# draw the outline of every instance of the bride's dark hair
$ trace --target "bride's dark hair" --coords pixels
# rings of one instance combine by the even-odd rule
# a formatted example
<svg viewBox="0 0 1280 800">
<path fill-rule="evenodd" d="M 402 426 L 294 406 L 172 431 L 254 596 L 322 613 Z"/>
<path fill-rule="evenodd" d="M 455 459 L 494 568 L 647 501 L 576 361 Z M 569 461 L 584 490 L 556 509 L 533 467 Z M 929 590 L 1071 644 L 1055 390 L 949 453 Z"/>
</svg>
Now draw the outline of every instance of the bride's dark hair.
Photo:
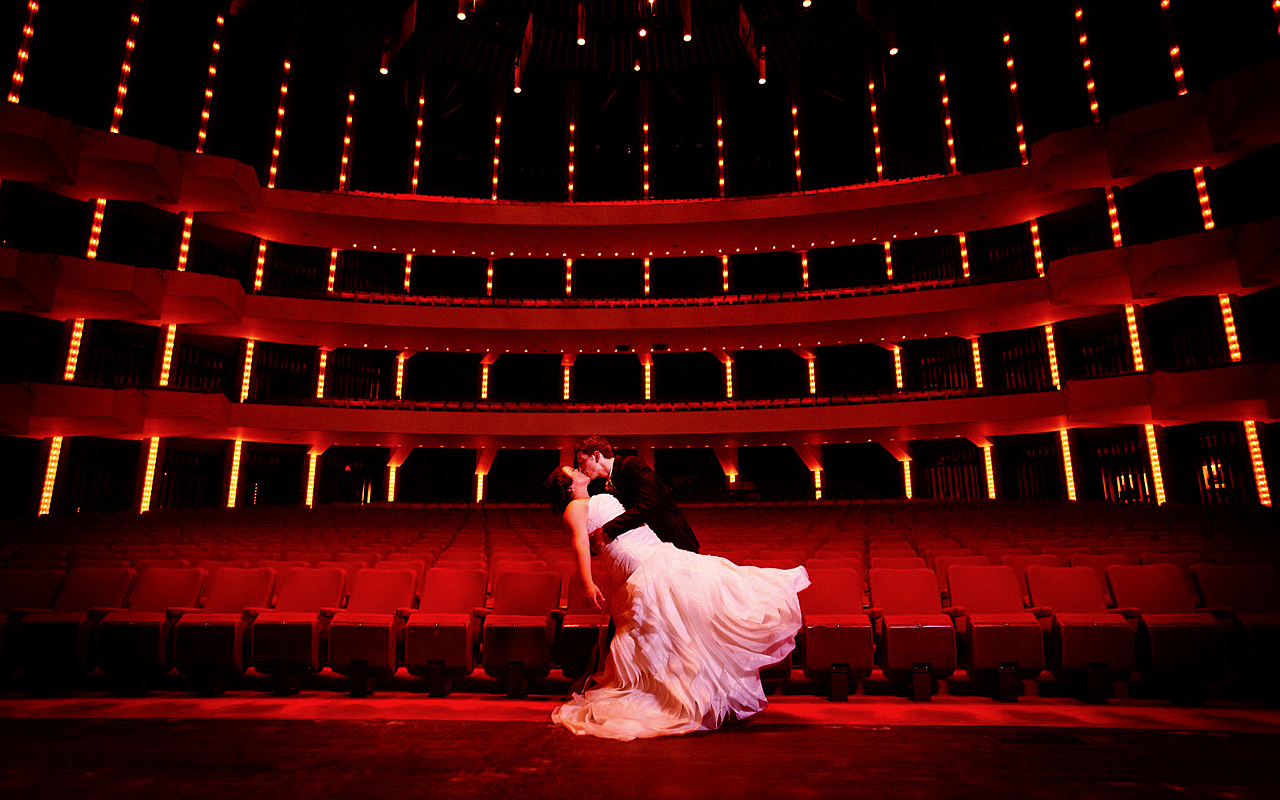
<svg viewBox="0 0 1280 800">
<path fill-rule="evenodd" d="M 572 480 L 562 467 L 556 467 L 544 482 L 543 487 L 546 491 L 552 508 L 557 515 L 562 515 L 572 498 Z"/>
</svg>

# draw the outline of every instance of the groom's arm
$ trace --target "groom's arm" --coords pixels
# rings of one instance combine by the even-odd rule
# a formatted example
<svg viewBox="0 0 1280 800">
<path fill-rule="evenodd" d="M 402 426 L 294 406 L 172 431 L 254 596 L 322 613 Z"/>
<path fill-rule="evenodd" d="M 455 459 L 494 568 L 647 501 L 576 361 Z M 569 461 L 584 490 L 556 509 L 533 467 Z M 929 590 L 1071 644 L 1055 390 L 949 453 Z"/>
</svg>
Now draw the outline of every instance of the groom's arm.
<svg viewBox="0 0 1280 800">
<path fill-rule="evenodd" d="M 649 523 L 658 499 L 655 472 L 639 458 L 627 461 L 626 472 L 635 492 L 635 500 L 625 512 L 601 527 L 601 534 L 609 540 L 615 539 L 621 534 Z"/>
</svg>

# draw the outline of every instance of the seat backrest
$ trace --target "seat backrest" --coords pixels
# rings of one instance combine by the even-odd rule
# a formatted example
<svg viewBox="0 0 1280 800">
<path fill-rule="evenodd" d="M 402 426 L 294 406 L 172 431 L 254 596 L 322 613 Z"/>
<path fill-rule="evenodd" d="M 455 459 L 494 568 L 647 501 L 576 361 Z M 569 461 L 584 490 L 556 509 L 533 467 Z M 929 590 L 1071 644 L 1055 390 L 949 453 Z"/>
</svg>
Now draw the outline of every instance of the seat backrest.
<svg viewBox="0 0 1280 800">
<path fill-rule="evenodd" d="M 392 613 L 398 608 L 410 608 L 413 604 L 417 575 L 412 569 L 370 569 L 359 570 L 354 579 L 346 610 L 363 613 Z"/>
<path fill-rule="evenodd" d="M 384 561 L 399 561 L 422 562 L 423 566 L 423 571 L 432 566 L 438 556 L 434 549 L 426 548 L 411 548 L 399 552 L 395 552 L 388 554 Z"/>
<path fill-rule="evenodd" d="M 285 554 L 285 560 L 293 561 L 300 560 L 312 565 L 322 561 L 327 561 L 331 560 L 331 555 L 328 551 L 310 550 L 301 550 L 299 551 L 287 551 Z"/>
<path fill-rule="evenodd" d="M 1264 564 L 1239 564 L 1229 565 L 1200 563 L 1191 567 L 1200 596 L 1206 606 L 1230 608 L 1238 613 L 1271 613 L 1280 612 L 1280 582 L 1274 567 Z"/>
<path fill-rule="evenodd" d="M 97 607 L 119 608 L 123 606 L 135 574 L 133 570 L 124 568 L 78 568 L 69 572 L 54 604 L 54 611 L 81 612 Z"/>
<path fill-rule="evenodd" d="M 1068 564 L 1074 567 L 1078 566 L 1091 568 L 1098 572 L 1105 585 L 1106 578 L 1106 571 L 1108 567 L 1116 565 L 1130 565 L 1134 563 L 1132 558 L 1124 554 L 1072 554 L 1069 559 Z"/>
<path fill-rule="evenodd" d="M 207 574 L 205 570 L 198 568 L 178 568 L 156 567 L 139 576 L 137 588 L 129 602 L 129 608 L 134 611 L 153 612 L 162 612 L 171 607 L 192 607 L 198 604 Z"/>
<path fill-rule="evenodd" d="M 1012 613 L 1026 611 L 1023 602 L 1023 592 L 1015 572 L 1011 567 L 1004 566 L 953 564 L 948 571 L 949 594 L 951 605 L 962 607 L 971 614 Z"/>
<path fill-rule="evenodd" d="M 1039 553 L 1055 555 L 1061 560 L 1064 566 L 1068 565 L 1071 557 L 1075 555 L 1086 555 L 1093 552 L 1090 548 L 1082 546 L 1042 546 Z"/>
<path fill-rule="evenodd" d="M 922 554 L 928 564 L 931 568 L 935 567 L 937 558 L 944 557 L 970 556 L 977 555 L 971 550 L 966 548 L 956 547 L 937 548 L 932 546 L 926 547 L 922 546 Z"/>
<path fill-rule="evenodd" d="M 532 615 L 540 616 L 558 608 L 561 591 L 559 574 L 551 571 L 514 571 L 505 572 L 497 577 L 493 594 L 494 605 L 492 613 L 503 614 Z"/>
<path fill-rule="evenodd" d="M 371 550 L 360 550 L 354 551 L 339 552 L 333 559 L 337 561 L 356 562 L 360 562 L 365 563 L 366 567 L 383 559 L 382 553 Z"/>
<path fill-rule="evenodd" d="M 1146 552 L 1141 555 L 1140 563 L 1145 565 L 1154 564 L 1172 564 L 1177 566 L 1182 570 L 1185 581 L 1194 588 L 1194 581 L 1191 569 L 1194 565 L 1207 561 L 1200 552 Z"/>
<path fill-rule="evenodd" d="M 186 568 L 191 566 L 190 562 L 186 559 L 180 558 L 167 558 L 165 559 L 139 559 L 133 563 L 133 568 L 141 575 L 151 569 L 160 567 L 175 568 Z"/>
<path fill-rule="evenodd" d="M 288 569 L 299 567 L 304 568 L 310 565 L 308 561 L 301 559 L 263 559 L 256 563 L 255 568 L 264 568 L 273 570 L 278 574 Z"/>
<path fill-rule="evenodd" d="M 1195 600 L 1179 568 L 1172 564 L 1155 564 L 1151 565 L 1113 565 L 1106 568 L 1107 577 L 1116 605 L 1120 607 L 1135 607 L 1146 613 L 1156 614 L 1167 613 L 1190 613 L 1196 610 Z"/>
<path fill-rule="evenodd" d="M 116 558 L 82 558 L 75 561 L 73 566 L 80 567 L 89 567 L 108 568 L 123 567 L 130 568 L 134 566 L 131 563 L 122 559 Z M 181 566 L 176 564 L 172 566 Z"/>
<path fill-rule="evenodd" d="M 487 573 L 481 569 L 458 569 L 435 567 L 427 571 L 424 577 L 421 591 L 420 610 L 441 613 L 470 613 L 476 608 L 483 606 L 488 583 Z"/>
<path fill-rule="evenodd" d="M 45 609 L 49 608 L 65 576 L 65 571 L 54 569 L 7 569 L 0 569 L 0 615 L 14 608 L 26 608 Z"/>
<path fill-rule="evenodd" d="M 1005 546 L 985 547 L 980 550 L 981 554 L 988 557 L 993 562 L 997 563 L 1001 561 L 1004 556 L 1013 555 L 1030 555 L 1031 551 L 1029 547 L 1021 546 Z"/>
<path fill-rule="evenodd" d="M 197 562 L 195 566 L 206 571 L 210 576 L 219 570 L 226 567 L 239 568 L 249 568 L 251 565 L 248 560 L 238 559 L 219 560 L 208 559 Z"/>
<path fill-rule="evenodd" d="M 363 569 L 368 568 L 368 565 L 362 561 L 333 560 L 329 561 L 321 561 L 314 564 L 314 568 L 329 569 L 339 569 L 346 575 L 348 584 L 353 580 L 356 573 Z"/>
<path fill-rule="evenodd" d="M 936 558 L 933 565 L 937 578 L 940 591 L 949 594 L 948 577 L 950 567 L 954 565 L 989 566 L 991 562 L 987 556 L 979 555 L 941 555 Z"/>
<path fill-rule="evenodd" d="M 562 583 L 566 593 L 563 599 L 568 614 L 590 614 L 601 613 L 586 598 L 584 585 L 575 564 L 573 569 L 566 571 L 560 571 Z M 603 576 L 599 573 L 596 560 L 592 560 L 593 581 L 604 591 Z"/>
<path fill-rule="evenodd" d="M 845 568 L 820 569 L 808 568 L 811 585 L 798 594 L 803 615 L 859 614 L 863 612 L 864 601 L 861 571 Z"/>
<path fill-rule="evenodd" d="M 427 568 L 426 562 L 419 560 L 386 560 L 380 561 L 373 565 L 372 569 L 387 570 L 403 570 L 408 569 L 414 573 L 414 589 L 416 594 L 422 578 Z"/>
<path fill-rule="evenodd" d="M 777 549 L 767 548 L 760 551 L 759 557 L 764 560 L 783 561 L 788 561 L 794 564 L 803 564 L 808 557 L 808 551 L 798 548 L 779 548 Z"/>
<path fill-rule="evenodd" d="M 871 569 L 911 569 L 928 568 L 928 565 L 924 558 L 914 556 L 908 557 L 879 557 L 873 555 L 870 559 Z"/>
<path fill-rule="evenodd" d="M 269 606 L 277 572 L 268 566 L 256 568 L 224 568 L 209 578 L 203 607 L 205 611 L 217 613 L 235 613 L 251 607 L 264 607 Z"/>
<path fill-rule="evenodd" d="M 860 558 L 850 557 L 837 557 L 819 556 L 807 560 L 803 564 L 811 571 L 817 569 L 825 570 L 834 569 L 853 569 L 863 573 L 863 563 Z"/>
<path fill-rule="evenodd" d="M 343 598 L 346 582 L 346 574 L 343 570 L 335 568 L 293 568 L 284 572 L 279 579 L 275 609 L 279 611 L 292 612 L 317 612 L 322 608 L 330 607 L 335 608 L 340 606 Z"/>
<path fill-rule="evenodd" d="M 1031 566 L 1058 567 L 1062 566 L 1061 559 L 1054 554 L 1024 555 L 1003 555 L 1000 560 L 1001 564 L 1013 568 L 1021 581 L 1024 577 L 1027 569 Z"/>
<path fill-rule="evenodd" d="M 911 569 L 890 569 L 873 567 L 868 574 L 872 606 L 879 608 L 887 615 L 910 615 L 941 614 L 941 605 L 936 576 L 933 570 L 927 568 Z"/>
<path fill-rule="evenodd" d="M 1107 611 L 1107 594 L 1097 571 L 1087 567 L 1044 566 L 1032 564 L 1026 567 L 1025 578 L 1033 605 L 1051 608 L 1054 613 L 1102 613 Z"/>
</svg>

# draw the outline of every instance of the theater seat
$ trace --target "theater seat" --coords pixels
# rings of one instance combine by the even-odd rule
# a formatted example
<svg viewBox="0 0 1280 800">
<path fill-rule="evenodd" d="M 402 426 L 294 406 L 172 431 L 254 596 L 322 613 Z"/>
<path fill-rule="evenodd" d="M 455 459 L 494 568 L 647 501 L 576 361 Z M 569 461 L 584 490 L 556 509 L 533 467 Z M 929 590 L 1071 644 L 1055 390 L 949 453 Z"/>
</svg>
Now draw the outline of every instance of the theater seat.
<svg viewBox="0 0 1280 800">
<path fill-rule="evenodd" d="M 1003 555 L 1000 560 L 1002 565 L 1013 568 L 1018 579 L 1019 585 L 1024 591 L 1024 601 L 1029 602 L 1029 597 L 1026 592 L 1027 587 L 1025 580 L 1026 570 L 1031 566 L 1058 567 L 1062 566 L 1061 561 L 1056 555 L 1048 554 L 1033 555 L 1021 554 Z"/>
<path fill-rule="evenodd" d="M 1273 697 L 1280 693 L 1275 686 L 1274 673 L 1280 661 L 1280 579 L 1275 568 L 1264 564 L 1245 564 L 1229 565 L 1200 563 L 1191 568 L 1201 597 L 1207 609 L 1226 622 L 1231 632 L 1233 661 L 1239 678 L 1249 684 L 1255 692 Z"/>
<path fill-rule="evenodd" d="M 884 557 L 872 555 L 870 559 L 871 569 L 912 569 L 929 568 L 928 563 L 922 558 L 915 556 L 904 556 Z"/>
<path fill-rule="evenodd" d="M 456 569 L 436 567 L 427 571 L 424 577 L 419 610 L 410 616 L 405 626 L 405 666 L 412 675 L 427 678 L 429 694 L 444 697 L 449 691 L 451 677 L 470 675 L 477 663 L 488 578 L 483 569 Z"/>
<path fill-rule="evenodd" d="M 24 569 L 6 568 L 0 570 L 0 675 L 7 674 L 11 668 L 5 646 L 9 635 L 10 621 L 10 611 L 15 609 L 32 611 L 49 609 L 65 576 L 65 572 L 58 569 Z"/>
<path fill-rule="evenodd" d="M 1124 617 L 1108 610 L 1106 593 L 1095 571 L 1088 567 L 1061 567 L 1029 565 L 1025 576 L 1032 603 L 1051 616 L 1051 626 L 1047 640 L 1047 663 L 1055 678 L 1067 682 L 1084 681 L 1087 698 L 1094 702 L 1105 702 L 1109 693 L 1109 679 L 1126 679 L 1136 666 L 1133 633 Z"/>
<path fill-rule="evenodd" d="M 880 665 L 886 677 L 892 680 L 911 679 L 913 700 L 928 700 L 932 694 L 934 681 L 952 675 L 956 665 L 956 640 L 951 618 L 942 613 L 936 577 L 932 569 L 886 569 L 873 567 L 869 574 L 871 608 L 869 614 L 875 622 L 876 646 Z"/>
<path fill-rule="evenodd" d="M 597 609 L 587 600 L 583 582 L 575 564 L 575 569 L 562 575 L 567 588 L 563 616 L 556 639 L 556 654 L 563 676 L 576 679 L 584 672 L 589 662 L 592 650 L 600 639 L 601 631 L 607 627 L 609 620 L 608 609 Z M 595 574 L 592 578 L 596 584 L 603 587 L 603 577 Z M 593 571 L 597 560 L 593 560 Z"/>
<path fill-rule="evenodd" d="M 106 674 L 141 679 L 153 677 L 169 668 L 168 650 L 171 630 L 177 619 L 168 609 L 194 608 L 200 599 L 206 578 L 205 570 L 198 568 L 170 568 L 156 567 L 138 577 L 138 585 L 127 610 L 110 611 L 102 618 L 98 630 L 98 653 L 97 664 Z"/>
<path fill-rule="evenodd" d="M 346 608 L 335 612 L 330 623 L 329 666 L 334 672 L 351 677 L 351 696 L 364 696 L 371 690 L 376 679 L 392 676 L 399 667 L 397 655 L 404 624 L 412 613 L 417 575 L 412 568 L 398 569 L 365 569 L 356 574 Z"/>
<path fill-rule="evenodd" d="M 813 569 L 808 570 L 811 583 L 799 596 L 803 617 L 801 649 L 803 653 L 803 669 L 806 676 L 822 681 L 827 685 L 833 701 L 847 701 L 851 680 L 857 680 L 870 674 L 874 665 L 873 630 L 871 620 L 865 611 L 864 585 L 861 571 L 852 569 Z"/>
<path fill-rule="evenodd" d="M 1043 630 L 1035 615 L 1025 609 L 1022 600 L 1023 593 L 1013 568 L 1005 566 L 979 566 L 955 564 L 949 568 L 948 583 L 951 593 L 951 606 L 945 610 L 954 620 L 962 662 L 970 677 L 982 680 L 995 678 L 997 700 L 1015 701 L 1020 688 L 1019 678 L 1035 678 L 1044 668 Z"/>
<path fill-rule="evenodd" d="M 943 554 L 935 557 L 933 561 L 933 567 L 937 578 L 939 590 L 943 598 L 949 597 L 948 572 L 951 566 L 959 564 L 973 566 L 990 566 L 990 559 L 983 555 L 953 555 Z"/>
<path fill-rule="evenodd" d="M 1111 554 L 1077 554 L 1071 555 L 1068 561 L 1069 566 L 1076 567 L 1089 567 L 1096 571 L 1107 590 L 1108 594 L 1109 605 L 1116 606 L 1116 602 L 1111 593 L 1109 583 L 1107 579 L 1107 568 L 1116 565 L 1131 565 L 1136 562 L 1129 555 L 1123 554 L 1109 553 Z"/>
<path fill-rule="evenodd" d="M 211 688 L 225 678 L 242 674 L 244 670 L 247 632 L 251 623 L 271 602 L 276 573 L 271 567 L 252 568 L 224 568 L 210 578 L 202 608 L 182 613 L 174 628 L 173 666 L 182 674 L 195 676 L 203 689 Z"/>
<path fill-rule="evenodd" d="M 485 620 L 482 649 L 483 667 L 486 674 L 504 681 L 508 696 L 525 696 L 529 678 L 543 677 L 549 674 L 551 662 L 551 650 L 560 594 L 560 575 L 549 571 L 508 571 L 501 575 L 495 586 L 492 609 Z"/>
<path fill-rule="evenodd" d="M 108 609 L 122 609 L 135 575 L 134 570 L 123 568 L 79 568 L 68 573 L 51 610 L 11 610 L 11 622 L 16 622 L 11 631 L 12 663 L 27 677 L 40 682 L 56 682 L 88 669 L 91 663 L 90 643 L 96 633 L 97 624 Z"/>
<path fill-rule="evenodd" d="M 300 672 L 317 672 L 320 668 L 321 640 L 327 635 L 328 623 L 343 600 L 345 588 L 345 574 L 341 569 L 293 568 L 280 575 L 275 608 L 259 613 L 250 628 L 251 664 L 258 671 L 273 675 L 277 693 L 287 693 L 297 690 L 296 675 Z"/>
</svg>

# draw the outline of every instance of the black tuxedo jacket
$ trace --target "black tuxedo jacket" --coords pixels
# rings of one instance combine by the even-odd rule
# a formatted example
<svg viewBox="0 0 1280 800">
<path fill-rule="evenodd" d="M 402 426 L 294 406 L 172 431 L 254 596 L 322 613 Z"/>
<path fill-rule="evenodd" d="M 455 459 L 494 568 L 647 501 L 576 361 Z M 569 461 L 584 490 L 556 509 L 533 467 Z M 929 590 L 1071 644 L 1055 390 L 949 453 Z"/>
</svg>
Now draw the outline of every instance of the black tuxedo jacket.
<svg viewBox="0 0 1280 800">
<path fill-rule="evenodd" d="M 646 524 L 663 540 L 691 552 L 698 552 L 699 544 L 689 524 L 677 508 L 670 491 L 661 481 L 652 468 L 639 457 L 620 457 L 615 459 L 610 477 L 616 494 L 626 511 L 602 527 L 603 534 L 611 540 L 628 531 Z"/>
</svg>

